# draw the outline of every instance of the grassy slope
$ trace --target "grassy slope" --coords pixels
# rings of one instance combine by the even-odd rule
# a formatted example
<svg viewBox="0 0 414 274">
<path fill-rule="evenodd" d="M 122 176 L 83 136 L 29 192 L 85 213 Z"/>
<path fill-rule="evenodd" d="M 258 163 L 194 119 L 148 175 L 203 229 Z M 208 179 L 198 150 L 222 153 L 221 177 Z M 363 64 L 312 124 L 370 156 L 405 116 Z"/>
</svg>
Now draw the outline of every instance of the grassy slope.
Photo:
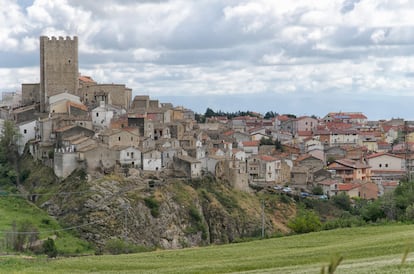
<svg viewBox="0 0 414 274">
<path fill-rule="evenodd" d="M 89 253 L 93 252 L 88 248 L 88 243 L 77 238 L 71 235 L 66 231 L 62 231 L 62 229 L 57 222 L 43 211 L 23 198 L 17 197 L 0 196 L 0 240 L 4 239 L 4 231 L 10 231 L 12 227 L 12 223 L 15 222 L 18 224 L 23 221 L 29 221 L 37 227 L 40 233 L 40 238 L 43 239 L 53 235 L 57 235 L 56 244 L 59 251 L 69 254 Z M 1 245 L 0 247 L 0 252 L 5 252 Z"/>
<path fill-rule="evenodd" d="M 113 273 L 218 273 L 238 272 L 261 273 L 319 273 L 322 266 L 328 264 L 332 256 L 338 254 L 344 258 L 336 273 L 414 273 L 414 266 L 413 255 L 409 254 L 405 264 L 400 266 L 401 259 L 407 244 L 411 244 L 414 237 L 414 225 L 389 225 L 341 229 L 244 243 L 169 251 L 158 251 L 147 253 L 113 256 L 95 256 L 60 259 L 48 261 L 44 259 L 0 258 L 0 274 L 15 271 L 26 273 L 82 273 L 86 272 Z"/>
</svg>

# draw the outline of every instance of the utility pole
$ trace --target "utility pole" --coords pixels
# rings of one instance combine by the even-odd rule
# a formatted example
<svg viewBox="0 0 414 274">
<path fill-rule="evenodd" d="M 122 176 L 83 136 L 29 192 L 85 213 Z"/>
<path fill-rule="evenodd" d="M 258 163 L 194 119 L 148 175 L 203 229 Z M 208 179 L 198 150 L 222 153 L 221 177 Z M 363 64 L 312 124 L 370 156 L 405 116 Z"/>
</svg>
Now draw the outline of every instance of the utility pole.
<svg viewBox="0 0 414 274">
<path fill-rule="evenodd" d="M 408 142 L 408 125 L 407 121 L 404 121 L 404 141 L 405 155 L 406 173 L 407 181 L 410 182 L 411 182 L 411 166 L 410 161 L 411 163 L 411 156 L 410 158 L 411 153 L 410 148 Z"/>
<path fill-rule="evenodd" d="M 262 239 L 264 238 L 265 226 L 265 222 L 264 207 L 265 209 L 264 198 L 262 201 Z"/>
</svg>

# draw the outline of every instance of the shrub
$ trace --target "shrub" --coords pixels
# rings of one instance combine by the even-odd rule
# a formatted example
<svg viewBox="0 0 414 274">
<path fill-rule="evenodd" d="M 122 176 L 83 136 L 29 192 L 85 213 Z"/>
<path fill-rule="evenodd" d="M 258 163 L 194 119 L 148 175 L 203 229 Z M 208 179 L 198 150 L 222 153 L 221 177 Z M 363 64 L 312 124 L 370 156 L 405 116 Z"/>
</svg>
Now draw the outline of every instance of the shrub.
<svg viewBox="0 0 414 274">
<path fill-rule="evenodd" d="M 405 216 L 407 220 L 412 221 L 414 220 L 414 204 L 412 204 L 408 206 L 405 211 Z"/>
<path fill-rule="evenodd" d="M 19 176 L 20 182 L 24 182 L 29 176 L 30 174 L 30 170 L 26 169 L 22 170 L 24 171 L 21 171 Z"/>
<path fill-rule="evenodd" d="M 18 224 L 14 221 L 12 224 L 12 230 L 7 232 L 6 233 L 6 247 L 7 247 L 19 252 L 23 252 L 29 250 L 33 251 L 34 247 L 34 243 L 39 239 L 39 233 L 37 227 L 30 222 L 31 221 L 26 220 Z"/>
<path fill-rule="evenodd" d="M 186 232 L 189 233 L 194 233 L 200 231 L 201 231 L 202 234 L 201 235 L 202 239 L 205 240 L 207 239 L 207 229 L 205 225 L 202 221 L 202 217 L 198 210 L 198 209 L 193 206 L 192 205 L 189 209 L 189 212 L 190 220 L 192 224 L 191 226 L 187 228 Z"/>
<path fill-rule="evenodd" d="M 290 204 L 288 203 L 292 202 L 292 200 L 289 196 L 282 194 L 284 195 L 280 195 L 280 202 L 287 204 Z"/>
<path fill-rule="evenodd" d="M 152 251 L 154 249 L 153 248 L 137 245 L 125 241 L 117 238 L 113 238 L 115 239 L 108 240 L 105 245 L 105 251 L 109 253 L 114 255 L 131 253 L 135 253 Z"/>
<path fill-rule="evenodd" d="M 329 230 L 339 228 L 353 227 L 362 226 L 366 224 L 366 223 L 361 217 L 357 216 L 347 215 L 345 214 L 339 218 L 334 219 L 328 221 L 323 224 L 323 230 Z"/>
<path fill-rule="evenodd" d="M 384 210 L 383 210 L 379 201 L 374 201 L 370 203 L 368 203 L 363 209 L 362 207 L 361 213 L 362 217 L 367 221 L 376 222 L 377 220 L 385 218 L 385 215 Z"/>
<path fill-rule="evenodd" d="M 296 217 L 288 223 L 288 227 L 292 229 L 294 232 L 299 233 L 306 233 L 311 232 L 318 231 L 322 228 L 322 224 L 321 223 L 318 215 L 313 211 L 302 209 L 300 209 Z"/>
<path fill-rule="evenodd" d="M 189 209 L 189 215 L 193 221 L 197 223 L 202 221 L 201 215 L 200 214 L 196 207 L 191 206 Z"/>
<path fill-rule="evenodd" d="M 315 186 L 314 188 L 313 186 L 312 193 L 312 194 L 317 195 L 321 195 L 325 194 L 323 192 L 323 190 L 321 186 Z"/>
<path fill-rule="evenodd" d="M 147 197 L 149 198 L 144 198 L 145 205 L 149 208 L 152 216 L 156 218 L 159 216 L 159 208 L 160 204 L 159 203 L 156 199 L 152 197 Z"/>
<path fill-rule="evenodd" d="M 43 242 L 42 247 L 44 253 L 50 258 L 54 258 L 56 257 L 58 253 L 54 240 L 50 238 L 49 238 Z"/>
<path fill-rule="evenodd" d="M 344 210 L 349 211 L 351 210 L 351 201 L 349 197 L 349 196 L 344 193 L 340 193 L 339 195 L 334 196 L 331 198 L 335 205 Z"/>
</svg>

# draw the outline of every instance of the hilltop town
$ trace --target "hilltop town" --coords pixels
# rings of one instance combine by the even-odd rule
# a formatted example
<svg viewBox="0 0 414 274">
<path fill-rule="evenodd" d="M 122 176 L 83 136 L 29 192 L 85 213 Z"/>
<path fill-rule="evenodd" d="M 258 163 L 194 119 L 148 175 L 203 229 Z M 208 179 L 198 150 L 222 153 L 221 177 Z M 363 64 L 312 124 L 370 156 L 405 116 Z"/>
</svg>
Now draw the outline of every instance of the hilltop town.
<svg viewBox="0 0 414 274">
<path fill-rule="evenodd" d="M 210 116 L 202 123 L 196 121 L 194 111 L 143 95 L 132 96 L 132 90 L 123 84 L 107 84 L 97 83 L 92 76 L 80 75 L 79 70 L 77 37 L 40 37 L 40 83 L 22 83 L 21 92 L 3 93 L 0 112 L 2 120 L 13 120 L 20 135 L 16 142 L 20 154 L 28 153 L 35 159 L 52 168 L 57 177 L 64 179 L 77 169 L 84 169 L 91 178 L 98 178 L 103 175 L 115 172 L 122 174 L 142 173 L 193 179 L 201 177 L 207 173 L 229 182 L 234 188 L 245 191 L 267 188 L 289 192 L 312 193 L 316 187 L 322 190 L 322 197 L 330 197 L 341 193 L 364 199 L 375 199 L 396 187 L 401 179 L 410 177 L 413 167 L 414 123 L 400 119 L 385 121 L 371 121 L 361 112 L 331 112 L 321 118 L 304 116 L 280 115 L 265 118 L 261 115 L 232 117 Z"/>
</svg>

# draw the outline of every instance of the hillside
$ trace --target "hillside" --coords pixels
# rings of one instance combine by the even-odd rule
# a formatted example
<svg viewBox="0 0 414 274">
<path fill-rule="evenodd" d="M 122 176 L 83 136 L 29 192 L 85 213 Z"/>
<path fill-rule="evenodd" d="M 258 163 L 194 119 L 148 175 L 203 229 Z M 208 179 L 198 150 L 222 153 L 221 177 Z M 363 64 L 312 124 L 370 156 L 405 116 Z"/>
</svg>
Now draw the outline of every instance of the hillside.
<svg viewBox="0 0 414 274">
<path fill-rule="evenodd" d="M 335 273 L 412 273 L 414 269 L 414 262 L 412 253 L 405 253 L 406 250 L 411 251 L 414 234 L 414 225 L 387 225 L 340 229 L 243 243 L 168 251 L 157 251 L 145 253 L 114 256 L 97 256 L 60 259 L 54 260 L 14 258 L 0 258 L 0 273 L 8 273 L 13 270 L 22 273 L 83 273 L 87 272 L 106 273 L 271 273 L 320 273 L 323 266 L 327 267 L 332 258 L 339 256 L 344 257 Z M 401 264 L 404 254 L 407 255 L 405 262 Z"/>
<path fill-rule="evenodd" d="M 2 240 L 0 242 L 0 253 L 4 254 L 11 251 L 7 243 L 13 235 L 11 232 L 19 229 L 19 227 L 26 225 L 24 229 L 32 225 L 38 229 L 36 230 L 39 234 L 39 239 L 55 238 L 56 245 L 60 253 L 70 255 L 93 254 L 93 250 L 89 243 L 76 237 L 68 231 L 61 227 L 57 221 L 49 216 L 45 212 L 16 193 L 4 193 L 0 197 L 0 235 Z"/>
<path fill-rule="evenodd" d="M 262 235 L 262 212 L 264 212 L 264 233 L 268 236 L 290 232 L 287 226 L 288 219 L 295 214 L 295 203 L 288 197 L 266 193 L 249 193 L 237 191 L 222 181 L 206 176 L 202 179 L 192 180 L 173 178 L 167 174 L 135 172 L 126 177 L 122 175 L 108 175 L 91 181 L 83 171 L 78 171 L 59 183 L 49 169 L 33 162 L 28 158 L 22 161 L 28 175 L 24 182 L 24 192 L 39 194 L 30 196 L 36 204 L 53 216 L 65 227 L 76 227 L 75 232 L 83 239 L 95 245 L 100 251 L 111 238 L 126 239 L 135 245 L 156 248 L 170 249 L 204 245 L 230 243 Z"/>
</svg>

